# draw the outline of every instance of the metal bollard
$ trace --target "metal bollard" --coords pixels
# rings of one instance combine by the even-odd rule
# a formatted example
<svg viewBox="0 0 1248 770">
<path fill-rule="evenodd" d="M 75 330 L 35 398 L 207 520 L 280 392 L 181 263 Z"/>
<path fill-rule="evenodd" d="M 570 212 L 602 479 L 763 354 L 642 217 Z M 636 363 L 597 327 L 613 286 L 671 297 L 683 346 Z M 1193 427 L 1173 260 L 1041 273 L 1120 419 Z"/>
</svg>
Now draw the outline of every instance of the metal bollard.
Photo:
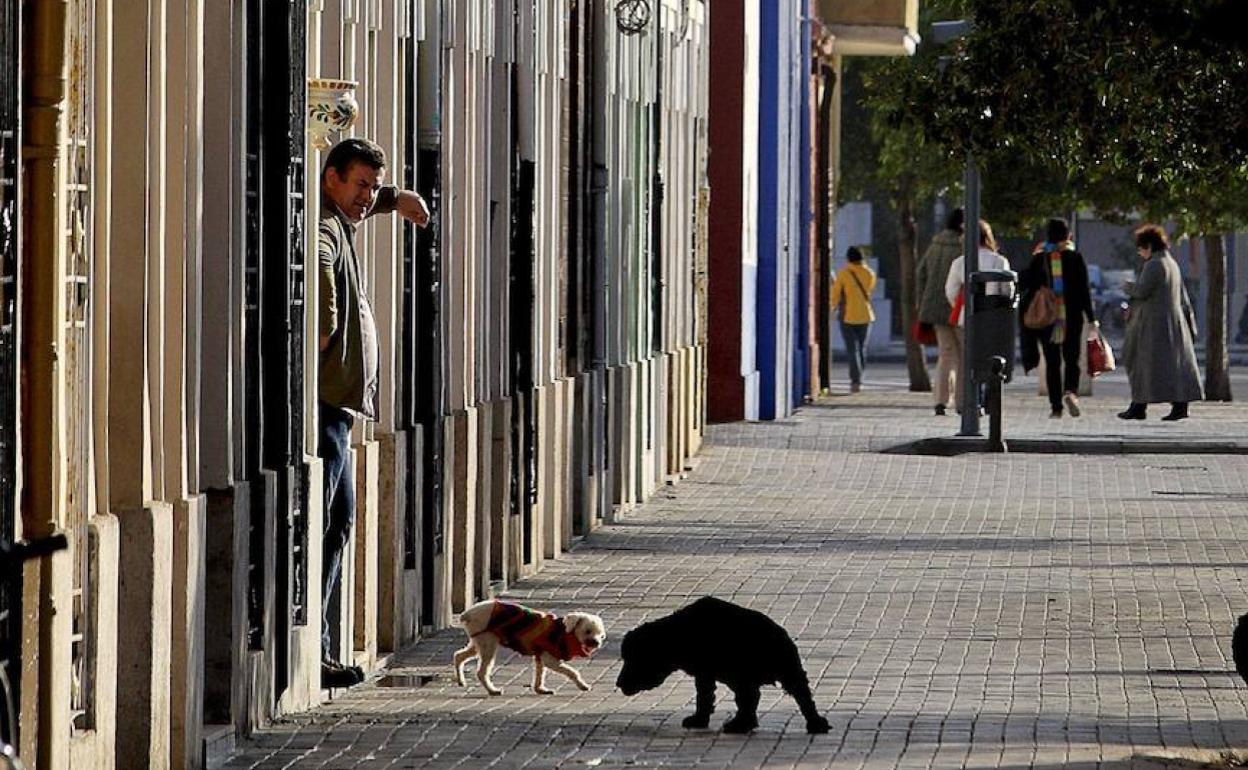
<svg viewBox="0 0 1248 770">
<path fill-rule="evenodd" d="M 990 424 L 988 446 L 989 452 L 1007 453 L 1008 449 L 1002 437 L 1003 385 L 1005 380 L 1006 360 L 1000 356 L 994 356 L 991 360 L 991 375 L 988 379 L 986 399 Z"/>
</svg>

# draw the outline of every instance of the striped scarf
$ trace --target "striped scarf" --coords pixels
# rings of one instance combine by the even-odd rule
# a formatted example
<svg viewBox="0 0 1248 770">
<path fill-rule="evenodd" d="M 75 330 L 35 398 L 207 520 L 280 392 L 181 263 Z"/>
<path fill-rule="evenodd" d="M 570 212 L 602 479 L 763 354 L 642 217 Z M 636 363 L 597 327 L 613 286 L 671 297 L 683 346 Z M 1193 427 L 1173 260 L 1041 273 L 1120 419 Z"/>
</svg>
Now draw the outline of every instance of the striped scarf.
<svg viewBox="0 0 1248 770">
<path fill-rule="evenodd" d="M 1064 293 L 1064 283 L 1062 265 L 1062 251 L 1075 251 L 1075 245 L 1073 241 L 1067 240 L 1057 244 L 1046 242 L 1041 244 L 1036 247 L 1035 253 L 1044 253 L 1048 255 L 1049 267 L 1051 278 L 1051 287 L 1056 299 L 1057 317 L 1052 327 L 1050 338 L 1052 344 L 1062 344 L 1066 337 L 1067 315 Z"/>
</svg>

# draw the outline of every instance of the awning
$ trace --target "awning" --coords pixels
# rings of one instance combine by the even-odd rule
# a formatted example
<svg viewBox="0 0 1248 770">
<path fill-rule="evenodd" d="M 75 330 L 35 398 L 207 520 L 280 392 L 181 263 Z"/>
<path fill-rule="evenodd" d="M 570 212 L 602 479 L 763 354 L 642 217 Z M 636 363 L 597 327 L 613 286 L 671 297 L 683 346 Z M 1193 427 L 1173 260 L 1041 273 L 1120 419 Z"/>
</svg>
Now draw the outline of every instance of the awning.
<svg viewBox="0 0 1248 770">
<path fill-rule="evenodd" d="M 827 31 L 834 36 L 837 54 L 853 56 L 907 56 L 913 54 L 919 42 L 918 28 L 918 0 L 819 0 L 820 17 Z"/>
</svg>

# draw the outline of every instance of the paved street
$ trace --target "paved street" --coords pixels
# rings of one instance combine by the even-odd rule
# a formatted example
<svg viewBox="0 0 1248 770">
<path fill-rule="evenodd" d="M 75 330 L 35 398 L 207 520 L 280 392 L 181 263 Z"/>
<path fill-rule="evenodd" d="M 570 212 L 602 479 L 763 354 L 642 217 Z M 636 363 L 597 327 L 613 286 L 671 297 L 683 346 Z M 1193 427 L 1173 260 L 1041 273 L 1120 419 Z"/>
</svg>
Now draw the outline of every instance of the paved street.
<svg viewBox="0 0 1248 770">
<path fill-rule="evenodd" d="M 506 653 L 494 678 L 506 693 L 498 699 L 452 686 L 449 660 L 463 633 L 446 632 L 393 659 L 390 673 L 435 675 L 423 688 L 362 685 L 316 711 L 277 725 L 241 749 L 229 768 L 552 768 L 556 767 L 889 768 L 1162 767 L 1161 757 L 1213 758 L 1226 749 L 1248 749 L 1248 687 L 1233 674 L 1228 642 L 1234 618 L 1247 610 L 1248 542 L 1243 515 L 1248 493 L 1248 456 L 1206 455 L 1131 456 L 987 455 L 932 457 L 877 453 L 904 440 L 955 433 L 958 418 L 932 416 L 927 395 L 906 393 L 901 367 L 875 365 L 863 394 L 833 394 L 780 423 L 716 426 L 693 473 L 618 524 L 604 529 L 508 596 L 543 608 L 600 612 L 608 624 L 609 644 L 595 659 L 579 666 L 594 690 L 582 694 L 555 675 L 556 695 L 539 697 L 526 688 L 532 672 L 527 662 Z M 803 656 L 818 702 L 833 724 L 831 735 L 808 736 L 793 704 L 778 688 L 764 691 L 760 729 L 750 737 L 681 729 L 680 720 L 692 709 L 693 683 L 678 673 L 659 689 L 629 699 L 613 689 L 623 632 L 708 593 L 765 611 L 791 631 Z M 1194 405 L 1192 420 L 1175 425 L 1158 422 L 1125 423 L 1112 417 L 1126 403 L 1124 379 L 1120 375 L 1099 383 L 1082 419 L 1052 421 L 1031 377 L 1010 386 L 1008 428 L 1029 437 L 1248 438 L 1248 405 Z M 731 700 L 722 688 L 713 728 L 733 713 Z M 690 638 L 689 645 L 714 645 L 722 640 Z"/>
</svg>

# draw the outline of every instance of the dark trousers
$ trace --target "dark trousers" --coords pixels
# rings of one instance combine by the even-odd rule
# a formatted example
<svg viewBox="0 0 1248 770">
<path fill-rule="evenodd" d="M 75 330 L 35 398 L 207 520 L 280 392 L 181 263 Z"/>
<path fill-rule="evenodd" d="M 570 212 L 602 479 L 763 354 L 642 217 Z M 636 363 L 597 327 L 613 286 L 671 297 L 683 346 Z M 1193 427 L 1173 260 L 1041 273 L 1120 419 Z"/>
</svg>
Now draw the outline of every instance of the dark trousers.
<svg viewBox="0 0 1248 770">
<path fill-rule="evenodd" d="M 355 514 L 355 498 L 353 480 L 352 453 L 350 447 L 351 435 L 354 419 L 351 413 L 322 402 L 320 408 L 319 454 L 324 464 L 324 501 L 322 655 L 322 660 L 331 658 L 331 632 L 330 615 L 331 599 L 340 582 L 343 554 L 351 533 Z"/>
<path fill-rule="evenodd" d="M 870 324 L 849 324 L 842 321 L 840 324 L 847 351 L 851 383 L 858 384 L 862 382 L 862 375 L 865 369 L 865 353 Z"/>
<path fill-rule="evenodd" d="M 1046 340 L 1042 344 L 1046 367 L 1046 382 L 1050 404 L 1053 410 L 1061 410 L 1063 405 L 1062 399 L 1065 392 L 1078 393 L 1081 374 L 1079 360 L 1085 342 L 1083 332 L 1082 318 L 1067 321 L 1065 340 L 1060 344 L 1053 344 Z"/>
</svg>

